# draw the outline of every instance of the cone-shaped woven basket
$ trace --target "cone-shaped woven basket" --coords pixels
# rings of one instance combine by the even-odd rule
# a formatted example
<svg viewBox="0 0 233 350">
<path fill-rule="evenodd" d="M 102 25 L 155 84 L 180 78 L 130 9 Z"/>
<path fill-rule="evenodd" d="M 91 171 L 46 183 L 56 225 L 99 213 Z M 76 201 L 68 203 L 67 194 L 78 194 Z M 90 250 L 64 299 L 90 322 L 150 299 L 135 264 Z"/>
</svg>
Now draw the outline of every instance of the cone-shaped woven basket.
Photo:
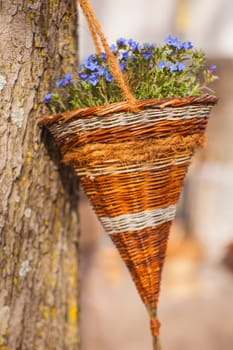
<svg viewBox="0 0 233 350">
<path fill-rule="evenodd" d="M 185 175 L 193 154 L 196 148 L 203 145 L 205 131 L 210 111 L 216 100 L 216 96 L 201 96 L 182 99 L 173 99 L 151 100 L 137 102 L 138 112 L 128 112 L 126 102 L 117 103 L 107 106 L 73 111 L 42 118 L 40 123 L 49 129 L 56 141 L 62 153 L 64 162 L 72 166 L 80 178 L 82 184 L 105 230 L 109 235 L 119 251 L 131 274 L 140 295 L 150 315 L 151 327 L 156 349 L 157 339 L 159 332 L 159 322 L 157 318 L 157 308 L 161 277 L 170 226 L 175 216 L 177 202 L 181 191 Z"/>
</svg>

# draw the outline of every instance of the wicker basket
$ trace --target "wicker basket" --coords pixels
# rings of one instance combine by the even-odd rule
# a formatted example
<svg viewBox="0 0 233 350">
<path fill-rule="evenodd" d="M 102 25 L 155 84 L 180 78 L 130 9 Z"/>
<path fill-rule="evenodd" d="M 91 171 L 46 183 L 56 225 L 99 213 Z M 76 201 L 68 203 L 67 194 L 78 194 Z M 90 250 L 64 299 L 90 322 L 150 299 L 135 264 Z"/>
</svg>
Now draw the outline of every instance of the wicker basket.
<svg viewBox="0 0 233 350">
<path fill-rule="evenodd" d="M 159 322 L 157 318 L 157 308 L 161 276 L 165 255 L 170 226 L 175 216 L 176 206 L 186 173 L 193 154 L 196 148 L 203 145 L 205 138 L 204 134 L 211 108 L 216 102 L 216 96 L 205 96 L 180 99 L 149 100 L 137 102 L 138 112 L 133 113 L 127 110 L 127 103 L 122 102 L 103 107 L 99 107 L 68 112 L 42 118 L 40 123 L 49 129 L 60 149 L 65 163 L 71 165 L 75 170 L 105 230 L 109 235 L 119 251 L 131 274 L 140 295 L 149 312 L 153 337 L 157 338 L 159 331 Z"/>
</svg>

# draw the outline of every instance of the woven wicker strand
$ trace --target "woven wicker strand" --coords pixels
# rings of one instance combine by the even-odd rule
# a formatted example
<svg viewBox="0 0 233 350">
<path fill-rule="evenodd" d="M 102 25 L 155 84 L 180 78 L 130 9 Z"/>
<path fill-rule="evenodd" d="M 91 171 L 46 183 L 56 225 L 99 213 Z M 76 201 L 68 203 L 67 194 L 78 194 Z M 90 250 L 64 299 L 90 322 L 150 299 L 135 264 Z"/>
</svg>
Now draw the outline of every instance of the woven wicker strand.
<svg viewBox="0 0 233 350">
<path fill-rule="evenodd" d="M 118 113 L 130 111 L 128 105 L 126 101 L 120 101 L 108 105 L 92 107 L 69 111 L 64 113 L 59 113 L 54 115 L 44 116 L 40 119 L 40 124 L 47 127 L 57 122 L 61 125 L 73 120 L 86 119 L 91 119 L 96 116 L 107 118 L 111 115 Z M 216 96 L 210 95 L 204 95 L 198 96 L 192 96 L 184 98 L 173 98 L 151 99 L 139 101 L 136 101 L 137 108 L 139 111 L 151 109 L 156 110 L 156 109 L 163 110 L 163 112 L 166 112 L 168 107 L 202 106 L 212 106 L 216 104 L 217 100 Z M 198 115 L 198 109 L 197 111 L 196 118 Z M 124 114 L 126 118 L 128 114 Z"/>
</svg>

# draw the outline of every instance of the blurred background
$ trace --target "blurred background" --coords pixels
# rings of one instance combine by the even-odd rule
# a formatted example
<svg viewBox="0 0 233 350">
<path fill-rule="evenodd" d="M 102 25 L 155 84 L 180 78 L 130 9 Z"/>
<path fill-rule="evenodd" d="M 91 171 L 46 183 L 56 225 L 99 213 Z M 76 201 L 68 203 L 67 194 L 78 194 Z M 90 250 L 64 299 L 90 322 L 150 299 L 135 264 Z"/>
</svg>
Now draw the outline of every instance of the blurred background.
<svg viewBox="0 0 233 350">
<path fill-rule="evenodd" d="M 233 0 L 90 0 L 110 45 L 119 37 L 132 38 L 140 42 L 162 43 L 164 37 L 170 34 L 184 40 L 192 41 L 195 46 L 206 51 L 209 62 L 217 65 L 217 73 L 220 78 L 213 86 L 220 100 L 211 115 L 208 130 L 208 146 L 196 155 L 188 174 L 180 201 L 176 219 L 172 228 L 165 267 L 164 267 L 159 309 L 159 316 L 162 322 L 161 339 L 163 350 L 233 350 L 233 179 L 233 47 L 232 43 L 233 31 Z M 143 350 L 152 348 L 147 315 L 130 277 L 115 248 L 97 220 L 84 194 L 81 192 L 79 209 L 81 225 L 81 310 L 81 350 Z M 80 12 L 80 61 L 94 51 L 85 21 Z"/>
</svg>

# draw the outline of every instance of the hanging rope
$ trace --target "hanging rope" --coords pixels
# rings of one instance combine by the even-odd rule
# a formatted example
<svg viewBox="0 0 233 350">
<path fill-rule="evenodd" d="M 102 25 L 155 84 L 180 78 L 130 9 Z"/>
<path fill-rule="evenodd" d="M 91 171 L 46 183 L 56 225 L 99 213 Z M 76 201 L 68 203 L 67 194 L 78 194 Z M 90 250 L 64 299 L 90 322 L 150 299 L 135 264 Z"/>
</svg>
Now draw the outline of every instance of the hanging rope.
<svg viewBox="0 0 233 350">
<path fill-rule="evenodd" d="M 91 17 L 90 16 L 90 12 L 83 10 L 83 9 L 87 7 L 82 7 L 85 5 L 81 4 L 86 1 L 80 1 L 80 5 L 83 11 L 83 13 L 85 17 L 88 24 L 89 29 L 95 46 L 96 52 L 99 55 L 101 55 L 101 48 L 96 31 L 94 23 Z"/>
<path fill-rule="evenodd" d="M 88 0 L 79 0 L 80 5 L 82 9 L 84 15 L 87 21 L 92 38 L 95 45 L 96 51 L 99 56 L 101 54 L 101 50 L 99 42 L 99 39 L 102 45 L 107 56 L 107 60 L 111 70 L 112 75 L 116 79 L 124 97 L 128 104 L 130 110 L 135 111 L 137 110 L 136 101 L 131 92 L 125 81 L 119 66 L 114 55 L 109 47 L 109 46 L 101 28 L 100 24 L 97 19 L 93 10 Z"/>
</svg>

